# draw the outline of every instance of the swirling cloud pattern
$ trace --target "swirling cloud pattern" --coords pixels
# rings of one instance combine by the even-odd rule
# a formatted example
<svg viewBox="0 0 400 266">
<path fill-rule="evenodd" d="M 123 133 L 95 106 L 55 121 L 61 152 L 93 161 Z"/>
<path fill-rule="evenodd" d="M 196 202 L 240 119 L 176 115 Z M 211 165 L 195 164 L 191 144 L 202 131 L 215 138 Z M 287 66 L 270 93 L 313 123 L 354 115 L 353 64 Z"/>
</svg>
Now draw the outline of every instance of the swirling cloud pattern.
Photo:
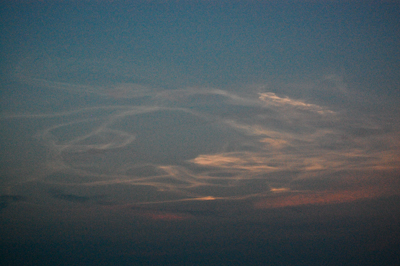
<svg viewBox="0 0 400 266">
<path fill-rule="evenodd" d="M 72 191 L 61 194 L 57 199 L 86 199 L 93 196 L 75 195 L 73 191 L 87 191 L 93 194 L 109 194 L 98 200 L 100 204 L 128 206 L 194 201 L 255 199 L 255 208 L 287 206 L 289 201 L 305 204 L 338 202 L 380 196 L 389 191 L 379 182 L 348 197 L 348 188 L 342 179 L 352 179 L 352 175 L 367 171 L 398 172 L 400 143 L 398 132 L 386 129 L 375 120 L 364 121 L 350 110 L 343 110 L 336 106 L 328 107 L 297 98 L 266 91 L 260 92 L 248 88 L 248 94 L 240 94 L 227 90 L 208 88 L 163 89 L 141 84 L 122 83 L 106 87 L 65 83 L 19 76 L 21 82 L 46 89 L 62 91 L 68 95 L 103 99 L 104 105 L 85 106 L 59 112 L 35 113 L 3 113 L 2 121 L 14 122 L 29 119 L 40 124 L 33 136 L 46 150 L 46 159 L 40 174 L 8 184 L 8 191 L 16 190 L 31 182 Z M 306 186 L 309 179 L 333 182 L 338 189 L 327 191 L 325 187 Z M 173 214 L 146 215 L 155 219 L 173 219 Z M 364 186 L 364 180 L 361 176 L 353 185 Z M 395 183 L 390 174 L 385 180 Z M 137 192 L 142 189 L 147 192 Z"/>
</svg>

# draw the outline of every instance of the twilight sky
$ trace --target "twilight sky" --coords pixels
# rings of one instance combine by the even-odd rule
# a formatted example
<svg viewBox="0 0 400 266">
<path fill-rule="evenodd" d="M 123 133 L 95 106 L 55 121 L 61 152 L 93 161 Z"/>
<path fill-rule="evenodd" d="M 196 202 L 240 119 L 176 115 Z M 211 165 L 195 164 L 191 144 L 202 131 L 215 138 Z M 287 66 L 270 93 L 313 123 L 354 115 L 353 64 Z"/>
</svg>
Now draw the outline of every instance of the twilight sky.
<svg viewBox="0 0 400 266">
<path fill-rule="evenodd" d="M 10 265 L 389 265 L 399 264 L 400 172 L 400 6 L 396 1 L 66 1 L 3 1 L 0 6 L 1 31 L 0 124 L 0 262 Z"/>
</svg>

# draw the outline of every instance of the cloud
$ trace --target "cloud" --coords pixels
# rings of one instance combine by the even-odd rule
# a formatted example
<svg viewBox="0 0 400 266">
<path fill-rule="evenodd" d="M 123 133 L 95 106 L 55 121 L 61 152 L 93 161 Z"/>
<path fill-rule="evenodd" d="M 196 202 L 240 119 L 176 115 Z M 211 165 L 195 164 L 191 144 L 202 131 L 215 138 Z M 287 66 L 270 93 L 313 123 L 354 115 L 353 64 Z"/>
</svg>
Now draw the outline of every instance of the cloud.
<svg viewBox="0 0 400 266">
<path fill-rule="evenodd" d="M 172 221 L 176 221 L 185 220 L 190 218 L 190 216 L 178 213 L 174 213 L 156 212 L 142 212 L 141 215 L 148 218 L 153 220 Z"/>
<path fill-rule="evenodd" d="M 253 206 L 257 209 L 266 209 L 287 207 L 307 205 L 317 205 L 334 204 L 375 198 L 380 197 L 387 197 L 399 194 L 397 190 L 400 184 L 397 178 L 386 177 L 377 179 L 375 176 L 373 184 L 364 182 L 371 178 L 368 178 L 359 180 L 354 187 L 350 188 L 321 190 L 315 191 L 296 191 L 292 192 L 287 190 L 279 191 L 283 192 L 277 196 L 272 196 L 255 202 Z M 351 176 L 346 178 L 352 179 Z"/>
<path fill-rule="evenodd" d="M 73 194 L 69 194 L 65 193 L 60 189 L 50 189 L 49 192 L 53 198 L 73 202 L 79 203 L 83 203 L 87 202 L 91 200 L 97 200 L 103 197 L 104 196 L 81 196 Z"/>
<path fill-rule="evenodd" d="M 307 103 L 303 101 L 297 100 L 292 99 L 288 97 L 280 97 L 275 94 L 276 93 L 271 92 L 268 92 L 264 93 L 259 93 L 259 99 L 265 102 L 267 106 L 273 106 L 281 108 L 289 107 L 292 108 L 299 110 L 314 112 L 323 115 L 330 114 L 334 114 L 334 112 L 328 109 L 322 107 L 318 105 L 314 104 Z"/>
<path fill-rule="evenodd" d="M 0 211 L 5 208 L 9 206 L 10 204 L 11 203 L 20 201 L 25 200 L 25 197 L 18 195 L 0 195 Z"/>
<path fill-rule="evenodd" d="M 85 106 L 60 112 L 15 114 L 2 114 L 2 120 L 16 121 L 20 119 L 29 119 L 40 122 L 33 136 L 45 147 L 48 155 L 40 176 L 33 180 L 64 188 L 69 186 L 82 187 L 89 190 L 114 190 L 111 202 L 116 205 L 142 204 L 168 204 L 176 202 L 200 202 L 224 200 L 231 201 L 266 198 L 259 206 L 283 206 L 297 201 L 303 204 L 317 204 L 352 199 L 348 191 L 313 190 L 306 186 L 299 188 L 295 186 L 296 181 L 329 176 L 333 173 L 351 171 L 398 171 L 400 163 L 400 134 L 395 130 L 389 130 L 378 120 L 348 109 L 337 112 L 338 106 L 326 106 L 302 99 L 269 91 L 254 93 L 254 91 L 237 93 L 216 88 L 195 88 L 163 89 L 135 83 L 124 83 L 107 86 L 94 86 L 54 82 L 41 79 L 26 79 L 25 82 L 78 95 L 86 94 L 105 98 L 98 106 Z M 52 194 L 54 198 L 75 202 L 88 202 L 93 197 L 58 192 Z M 153 214 L 152 219 L 181 219 L 175 209 Z M 354 190 L 355 199 L 363 198 L 367 190 Z M 135 189 L 148 192 L 142 193 L 121 193 L 121 186 L 131 191 Z M 145 97 L 146 101 L 131 101 L 131 99 Z M 61 178 L 63 173 L 68 174 L 69 178 Z M 188 211 L 181 216 L 195 214 Z M 366 181 L 362 178 L 358 181 L 362 184 Z"/>
<path fill-rule="evenodd" d="M 61 193 L 59 194 L 53 194 L 53 196 L 54 198 L 64 200 L 73 202 L 77 202 L 81 203 L 86 202 L 90 199 L 89 198 L 84 196 L 79 196 L 71 194 L 65 194 Z"/>
</svg>

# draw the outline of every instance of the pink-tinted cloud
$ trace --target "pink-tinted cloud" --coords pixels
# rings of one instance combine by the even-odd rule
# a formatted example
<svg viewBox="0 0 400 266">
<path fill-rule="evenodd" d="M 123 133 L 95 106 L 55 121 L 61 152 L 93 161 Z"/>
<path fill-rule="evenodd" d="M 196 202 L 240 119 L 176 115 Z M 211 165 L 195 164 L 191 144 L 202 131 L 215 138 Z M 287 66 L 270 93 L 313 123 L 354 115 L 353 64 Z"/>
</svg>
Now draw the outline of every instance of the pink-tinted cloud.
<svg viewBox="0 0 400 266">
<path fill-rule="evenodd" d="M 160 212 L 154 211 L 156 212 L 146 212 L 140 213 L 140 215 L 152 220 L 169 221 L 178 221 L 185 220 L 191 218 L 191 216 L 186 214 L 182 214 L 167 212 Z"/>
<path fill-rule="evenodd" d="M 400 193 L 398 189 L 400 186 L 400 181 L 395 178 L 377 178 L 367 185 L 363 184 L 368 182 L 369 177 L 358 181 L 354 179 L 352 180 L 354 188 L 345 189 L 314 191 L 300 191 L 283 193 L 255 202 L 253 206 L 257 209 L 264 209 L 288 207 L 292 206 L 311 205 L 315 205 L 334 204 L 381 197 L 384 196 L 399 195 Z"/>
</svg>

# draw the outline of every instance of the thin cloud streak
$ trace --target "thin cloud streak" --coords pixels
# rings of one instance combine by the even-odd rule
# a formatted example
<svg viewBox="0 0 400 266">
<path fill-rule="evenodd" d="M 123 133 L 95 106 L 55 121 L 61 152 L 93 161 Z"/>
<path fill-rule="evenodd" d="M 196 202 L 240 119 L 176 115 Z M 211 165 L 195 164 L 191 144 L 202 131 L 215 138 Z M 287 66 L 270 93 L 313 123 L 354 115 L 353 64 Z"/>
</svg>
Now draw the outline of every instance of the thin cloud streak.
<svg viewBox="0 0 400 266">
<path fill-rule="evenodd" d="M 289 97 L 280 97 L 275 94 L 276 93 L 271 92 L 267 92 L 265 93 L 259 93 L 259 99 L 263 101 L 268 105 L 271 105 L 281 107 L 286 107 L 288 106 L 303 110 L 314 112 L 315 112 L 322 115 L 329 114 L 334 114 L 334 112 L 330 110 L 322 108 L 322 107 L 315 104 L 312 104 L 306 103 L 302 101 L 290 99 Z"/>
</svg>

